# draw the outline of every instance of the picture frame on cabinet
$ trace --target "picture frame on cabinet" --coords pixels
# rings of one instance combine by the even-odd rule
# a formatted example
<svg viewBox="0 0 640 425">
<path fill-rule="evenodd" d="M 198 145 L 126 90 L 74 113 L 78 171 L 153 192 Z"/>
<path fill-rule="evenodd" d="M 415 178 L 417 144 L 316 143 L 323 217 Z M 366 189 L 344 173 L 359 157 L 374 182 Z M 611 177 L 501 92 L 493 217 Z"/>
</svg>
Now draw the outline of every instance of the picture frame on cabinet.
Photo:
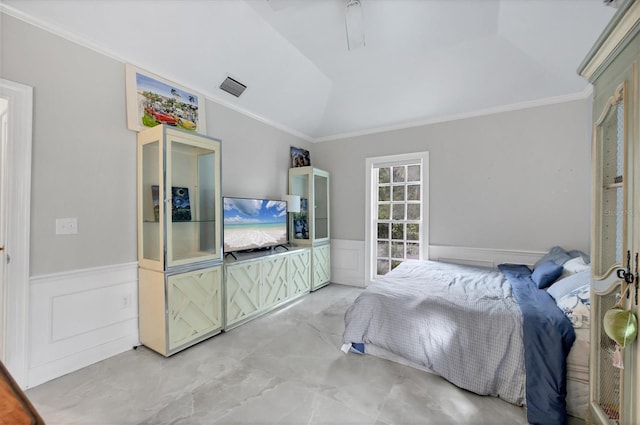
<svg viewBox="0 0 640 425">
<path fill-rule="evenodd" d="M 293 217 L 294 231 L 296 239 L 309 239 L 308 209 L 308 198 L 301 198 L 300 203 L 301 207 L 299 213 L 294 213 Z"/>
<path fill-rule="evenodd" d="M 311 164 L 309 151 L 305 150 L 301 148 L 291 146 L 290 150 L 291 160 L 291 168 L 306 166 L 310 166 Z"/>
<path fill-rule="evenodd" d="M 199 133 L 206 134 L 205 111 L 205 99 L 203 95 L 149 72 L 145 71 L 127 63 L 125 69 L 126 100 L 127 106 L 127 126 L 130 130 L 139 131 L 147 127 L 153 127 L 160 124 L 166 124 L 178 128 Z"/>
<path fill-rule="evenodd" d="M 189 196 L 189 191 L 187 187 L 172 187 L 172 208 L 171 212 L 172 216 L 172 221 L 175 222 L 191 221 L 192 217 L 191 212 L 191 202 Z M 151 185 L 152 200 L 154 208 L 154 217 L 156 222 L 159 221 L 159 208 L 160 202 L 159 189 L 159 185 Z"/>
</svg>

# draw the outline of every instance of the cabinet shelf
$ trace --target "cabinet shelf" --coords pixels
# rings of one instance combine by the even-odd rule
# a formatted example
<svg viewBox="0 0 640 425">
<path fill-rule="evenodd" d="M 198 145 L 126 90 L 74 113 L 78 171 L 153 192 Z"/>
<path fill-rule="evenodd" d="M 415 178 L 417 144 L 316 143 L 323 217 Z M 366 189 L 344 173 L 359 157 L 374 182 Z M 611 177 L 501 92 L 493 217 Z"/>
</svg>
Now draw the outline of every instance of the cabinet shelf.
<svg viewBox="0 0 640 425">
<path fill-rule="evenodd" d="M 217 220 L 192 220 L 188 221 L 175 221 L 169 222 L 174 225 L 191 224 L 215 224 Z M 161 222 L 157 220 L 144 220 L 143 223 L 148 224 L 158 224 Z"/>
</svg>

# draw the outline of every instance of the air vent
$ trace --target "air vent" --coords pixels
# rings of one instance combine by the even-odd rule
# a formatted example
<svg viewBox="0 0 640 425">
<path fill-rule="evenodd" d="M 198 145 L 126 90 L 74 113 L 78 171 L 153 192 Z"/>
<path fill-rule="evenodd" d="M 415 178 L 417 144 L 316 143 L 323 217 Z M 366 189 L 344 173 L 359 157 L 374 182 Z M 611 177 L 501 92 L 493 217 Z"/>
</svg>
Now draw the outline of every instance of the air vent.
<svg viewBox="0 0 640 425">
<path fill-rule="evenodd" d="M 219 88 L 237 97 L 239 97 L 243 93 L 247 86 L 228 76 L 222 83 Z"/>
</svg>

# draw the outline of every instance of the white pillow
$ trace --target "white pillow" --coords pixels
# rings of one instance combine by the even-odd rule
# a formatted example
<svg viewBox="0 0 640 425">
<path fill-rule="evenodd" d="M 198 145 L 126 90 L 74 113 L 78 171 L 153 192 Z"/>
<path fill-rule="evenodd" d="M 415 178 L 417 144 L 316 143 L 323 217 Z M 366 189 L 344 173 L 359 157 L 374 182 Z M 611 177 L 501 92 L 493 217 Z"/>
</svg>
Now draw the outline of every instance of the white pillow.
<svg viewBox="0 0 640 425">
<path fill-rule="evenodd" d="M 576 273 L 572 274 L 564 278 L 559 279 L 546 289 L 549 294 L 553 297 L 556 302 L 569 293 L 574 290 L 585 285 L 589 285 L 591 282 L 591 274 L 589 269 Z"/>
<path fill-rule="evenodd" d="M 562 310 L 569 319 L 575 328 L 588 328 L 590 324 L 590 285 L 588 284 L 580 287 L 570 292 L 558 300 L 557 303 L 558 307 Z"/>
<path fill-rule="evenodd" d="M 559 279 L 567 277 L 573 274 L 581 272 L 590 269 L 590 265 L 585 263 L 582 257 L 578 256 L 569 260 L 562 265 L 564 269 Z"/>
</svg>

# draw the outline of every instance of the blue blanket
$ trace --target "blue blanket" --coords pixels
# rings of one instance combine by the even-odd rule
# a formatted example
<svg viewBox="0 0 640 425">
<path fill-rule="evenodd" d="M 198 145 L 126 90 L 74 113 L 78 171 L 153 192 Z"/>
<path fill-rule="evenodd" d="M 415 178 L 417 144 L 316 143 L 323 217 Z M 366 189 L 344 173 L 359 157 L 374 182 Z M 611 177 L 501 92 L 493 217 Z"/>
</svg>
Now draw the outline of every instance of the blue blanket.
<svg viewBox="0 0 640 425">
<path fill-rule="evenodd" d="M 564 425 L 567 419 L 565 398 L 566 394 L 566 376 L 567 368 L 566 359 L 576 337 L 572 325 L 547 291 L 539 289 L 531 277 L 531 271 L 526 265 L 503 264 L 498 267 L 510 282 L 514 296 L 518 302 L 523 316 L 523 336 L 525 360 L 527 419 L 531 425 Z"/>
</svg>

